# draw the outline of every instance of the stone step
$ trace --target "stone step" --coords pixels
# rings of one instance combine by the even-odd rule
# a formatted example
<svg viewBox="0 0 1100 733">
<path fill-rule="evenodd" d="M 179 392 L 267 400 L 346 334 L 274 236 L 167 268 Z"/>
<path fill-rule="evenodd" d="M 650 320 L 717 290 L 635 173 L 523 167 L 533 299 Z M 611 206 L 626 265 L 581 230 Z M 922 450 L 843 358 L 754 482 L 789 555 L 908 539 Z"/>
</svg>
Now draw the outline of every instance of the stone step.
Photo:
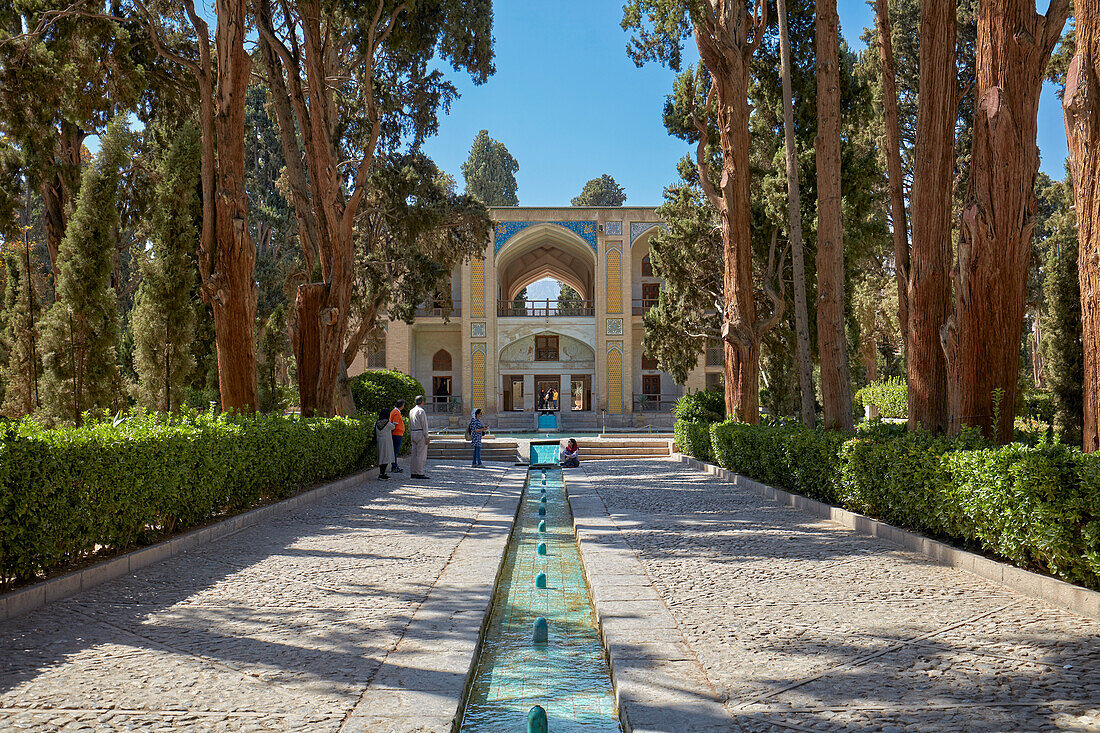
<svg viewBox="0 0 1100 733">
<path fill-rule="evenodd" d="M 635 458 L 658 457 L 667 457 L 671 454 L 668 450 L 662 451 L 655 449 L 624 449 L 616 451 L 586 451 L 582 450 L 580 455 L 582 460 L 587 460 L 609 458 Z"/>
</svg>

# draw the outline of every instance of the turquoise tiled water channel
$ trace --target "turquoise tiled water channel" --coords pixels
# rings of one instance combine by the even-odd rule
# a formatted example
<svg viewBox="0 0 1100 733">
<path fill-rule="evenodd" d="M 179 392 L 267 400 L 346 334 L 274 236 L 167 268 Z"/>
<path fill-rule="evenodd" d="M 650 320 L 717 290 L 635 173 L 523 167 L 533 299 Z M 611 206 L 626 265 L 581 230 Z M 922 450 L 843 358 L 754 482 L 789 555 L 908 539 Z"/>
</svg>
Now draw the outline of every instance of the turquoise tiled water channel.
<svg viewBox="0 0 1100 733">
<path fill-rule="evenodd" d="M 621 732 L 608 663 L 598 634 L 597 625 L 572 528 L 572 516 L 566 499 L 561 468 L 530 468 L 520 510 L 507 551 L 505 563 L 467 700 L 460 730 L 475 733 L 496 733 L 525 730 L 528 712 L 536 703 L 546 709 L 549 731 Z M 532 446 L 532 465 L 557 459 L 557 446 Z M 550 623 L 547 643 L 532 643 L 533 622 L 542 615 Z M 539 572 L 546 573 L 546 589 L 535 587 Z M 543 487 L 546 491 L 546 516 L 539 515 Z M 545 540 L 547 555 L 538 554 L 537 545 Z M 546 532 L 537 531 L 541 519 L 546 520 Z"/>
</svg>

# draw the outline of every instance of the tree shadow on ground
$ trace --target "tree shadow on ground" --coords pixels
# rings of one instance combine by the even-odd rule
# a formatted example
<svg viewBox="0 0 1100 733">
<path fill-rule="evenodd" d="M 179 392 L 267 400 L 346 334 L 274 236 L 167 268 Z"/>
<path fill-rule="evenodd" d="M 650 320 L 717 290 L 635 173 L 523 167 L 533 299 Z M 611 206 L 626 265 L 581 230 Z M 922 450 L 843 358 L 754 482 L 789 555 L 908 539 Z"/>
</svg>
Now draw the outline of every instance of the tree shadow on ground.
<svg viewBox="0 0 1100 733">
<path fill-rule="evenodd" d="M 471 523 L 494 493 L 505 468 L 466 469 L 445 463 L 432 465 L 440 475 L 426 484 L 368 479 L 295 514 L 283 516 L 0 624 L 0 704 L 149 709 L 217 708 L 234 703 L 281 708 L 315 708 L 321 701 L 342 711 L 348 709 L 375 674 L 462 539 L 506 532 L 512 517 L 483 514 L 477 526 Z M 421 671 L 428 677 L 446 674 L 427 668 Z M 435 641 L 446 644 L 446 630 L 440 630 Z"/>
</svg>

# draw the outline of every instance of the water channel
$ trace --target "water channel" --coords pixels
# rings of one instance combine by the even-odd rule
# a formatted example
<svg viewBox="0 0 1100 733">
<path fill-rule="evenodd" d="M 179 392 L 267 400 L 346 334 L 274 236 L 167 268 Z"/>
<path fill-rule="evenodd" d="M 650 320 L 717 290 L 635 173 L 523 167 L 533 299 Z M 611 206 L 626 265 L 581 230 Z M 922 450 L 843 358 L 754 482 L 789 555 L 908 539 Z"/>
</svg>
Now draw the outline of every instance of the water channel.
<svg viewBox="0 0 1100 733">
<path fill-rule="evenodd" d="M 495 733 L 524 730 L 534 705 L 545 709 L 549 731 L 621 732 L 609 665 L 603 648 L 575 537 L 561 469 L 557 467 L 557 444 L 531 444 L 531 466 L 507 550 L 492 609 L 467 697 L 460 730 L 472 733 Z M 535 626 L 540 617 L 546 619 L 546 641 L 535 641 Z"/>
</svg>

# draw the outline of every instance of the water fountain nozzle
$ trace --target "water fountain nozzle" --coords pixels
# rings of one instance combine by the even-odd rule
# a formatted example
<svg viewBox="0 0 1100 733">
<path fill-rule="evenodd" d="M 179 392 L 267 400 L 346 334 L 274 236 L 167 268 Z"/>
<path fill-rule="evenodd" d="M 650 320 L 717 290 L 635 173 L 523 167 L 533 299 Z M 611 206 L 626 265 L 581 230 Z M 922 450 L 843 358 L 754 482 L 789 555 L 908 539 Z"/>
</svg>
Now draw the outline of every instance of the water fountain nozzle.
<svg viewBox="0 0 1100 733">
<path fill-rule="evenodd" d="M 534 705 L 528 713 L 527 733 L 548 733 L 548 725 L 547 714 L 544 708 L 539 705 Z"/>
<path fill-rule="evenodd" d="M 537 644 L 542 643 L 547 643 L 548 639 L 548 620 L 544 617 L 539 617 L 534 621 L 533 634 L 533 642 Z"/>
</svg>

